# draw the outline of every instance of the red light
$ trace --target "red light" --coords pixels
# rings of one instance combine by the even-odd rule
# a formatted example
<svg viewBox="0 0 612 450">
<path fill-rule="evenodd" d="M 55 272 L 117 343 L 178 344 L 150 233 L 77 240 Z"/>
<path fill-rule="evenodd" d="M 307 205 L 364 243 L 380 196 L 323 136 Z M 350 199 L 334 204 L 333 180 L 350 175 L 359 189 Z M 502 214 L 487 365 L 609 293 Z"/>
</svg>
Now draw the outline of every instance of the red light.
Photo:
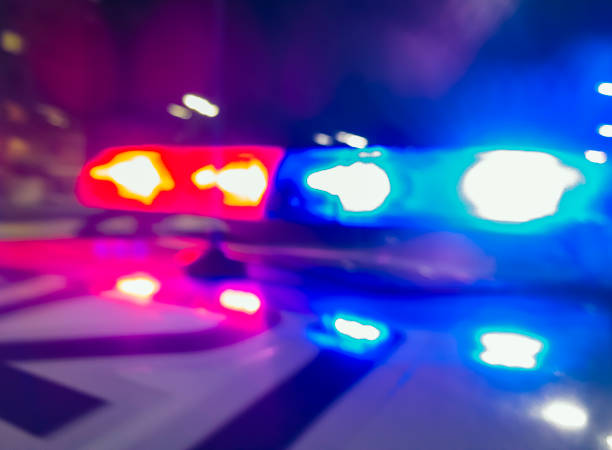
<svg viewBox="0 0 612 450">
<path fill-rule="evenodd" d="M 251 292 L 233 289 L 226 289 L 221 292 L 219 299 L 220 304 L 225 308 L 235 311 L 242 312 L 251 315 L 257 312 L 261 306 L 261 300 L 255 293 Z"/>
<path fill-rule="evenodd" d="M 249 161 L 232 162 L 217 171 L 212 165 L 205 166 L 192 174 L 192 180 L 199 189 L 208 189 L 216 187 L 224 193 L 223 202 L 225 205 L 242 206 L 258 206 L 268 186 L 268 177 L 267 170 L 259 160 L 254 159 Z"/>
<path fill-rule="evenodd" d="M 174 255 L 174 259 L 178 264 L 182 266 L 186 266 L 194 262 L 203 255 L 203 251 L 201 248 L 185 248 L 180 250 Z"/>
<path fill-rule="evenodd" d="M 175 186 L 172 178 L 164 166 L 159 153 L 143 151 L 130 151 L 118 154 L 107 164 L 93 167 L 89 172 L 92 178 L 99 180 L 105 180 L 113 182 L 117 187 L 118 195 L 125 198 L 138 200 L 146 205 L 150 205 L 161 191 L 172 190 Z"/>
<path fill-rule="evenodd" d="M 115 287 L 115 292 L 110 292 L 110 296 L 123 298 L 131 301 L 135 303 L 145 305 L 151 303 L 153 296 L 160 290 L 160 283 L 156 278 L 144 273 L 130 275 L 124 276 L 117 279 Z"/>
<path fill-rule="evenodd" d="M 273 179 L 283 154 L 281 148 L 252 146 L 240 147 L 174 147 L 145 146 L 113 148 L 108 149 L 86 164 L 79 177 L 77 191 L 80 201 L 87 206 L 138 211 L 194 214 L 225 219 L 246 220 L 258 220 L 263 217 L 267 198 L 270 192 L 269 181 Z"/>
</svg>

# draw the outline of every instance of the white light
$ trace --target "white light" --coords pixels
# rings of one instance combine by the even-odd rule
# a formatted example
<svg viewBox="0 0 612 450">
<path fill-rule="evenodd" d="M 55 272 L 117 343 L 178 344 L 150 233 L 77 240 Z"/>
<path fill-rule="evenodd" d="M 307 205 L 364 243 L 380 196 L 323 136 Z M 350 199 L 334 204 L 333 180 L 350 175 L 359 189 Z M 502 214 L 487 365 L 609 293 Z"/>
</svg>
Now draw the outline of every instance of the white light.
<svg viewBox="0 0 612 450">
<path fill-rule="evenodd" d="M 147 303 L 154 294 L 158 292 L 160 288 L 160 284 L 158 280 L 146 274 L 135 274 L 133 275 L 125 276 L 118 279 L 116 283 L 116 289 L 123 294 L 127 295 L 143 303 Z"/>
<path fill-rule="evenodd" d="M 373 157 L 379 157 L 383 154 L 380 151 L 376 150 L 377 151 L 367 152 L 363 151 L 358 154 L 358 156 L 362 158 Z"/>
<path fill-rule="evenodd" d="M 258 203 L 267 189 L 267 177 L 259 165 L 253 165 L 247 168 L 238 168 L 221 170 L 217 176 L 217 183 L 220 189 L 242 199 L 244 199 L 252 203 Z"/>
<path fill-rule="evenodd" d="M 588 417 L 586 411 L 580 406 L 568 401 L 558 400 L 549 403 L 544 406 L 541 411 L 542 418 L 552 424 L 560 428 L 568 430 L 578 430 L 584 428 L 588 421 Z"/>
<path fill-rule="evenodd" d="M 332 137 L 326 134 L 322 133 L 316 133 L 313 137 L 314 142 L 320 145 L 324 146 L 328 146 L 332 145 L 333 141 Z"/>
<path fill-rule="evenodd" d="M 187 120 L 188 119 L 192 117 L 192 112 L 188 109 L 182 106 L 175 104 L 169 104 L 167 108 L 167 112 L 171 115 L 175 117 Z"/>
<path fill-rule="evenodd" d="M 156 152 L 142 151 L 130 151 L 117 154 L 109 163 L 94 167 L 90 170 L 90 174 L 94 179 L 111 181 L 117 186 L 118 194 L 122 197 L 137 200 L 149 206 L 161 191 L 168 191 L 174 189 L 175 185 L 171 176 L 165 167 L 160 155 Z"/>
<path fill-rule="evenodd" d="M 586 159 L 591 162 L 599 164 L 604 164 L 607 160 L 607 155 L 606 153 L 602 151 L 592 150 L 587 150 L 584 154 Z"/>
<path fill-rule="evenodd" d="M 489 365 L 529 369 L 534 368 L 537 364 L 535 356 L 542 350 L 543 344 L 538 340 L 521 334 L 505 332 L 492 332 L 483 334 L 480 339 L 485 349 L 479 356 L 482 361 Z"/>
<path fill-rule="evenodd" d="M 184 105 L 189 108 L 197 112 L 202 115 L 209 117 L 216 117 L 219 113 L 219 107 L 216 105 L 201 97 L 194 94 L 185 94 L 182 99 Z"/>
<path fill-rule="evenodd" d="M 253 314 L 259 310 L 261 306 L 261 301 L 258 296 L 251 292 L 242 291 L 230 289 L 226 289 L 221 293 L 219 301 L 220 301 L 221 305 L 228 309 L 236 311 L 244 312 L 248 314 Z"/>
<path fill-rule="evenodd" d="M 216 171 L 213 167 L 209 165 L 201 169 L 194 174 L 194 181 L 196 185 L 200 188 L 208 188 L 216 185 L 217 181 L 217 175 Z"/>
<path fill-rule="evenodd" d="M 349 166 L 337 166 L 310 174 L 306 181 L 311 188 L 329 193 L 338 196 L 345 211 L 359 212 L 372 211 L 381 206 L 391 191 L 390 181 L 385 171 L 376 164 L 370 163 L 356 162 Z"/>
<path fill-rule="evenodd" d="M 479 160 L 467 170 L 460 183 L 460 188 L 465 199 L 471 203 L 475 215 L 492 221 L 518 223 L 552 215 L 556 213 L 560 199 L 565 191 L 572 188 L 583 180 L 581 173 L 575 169 L 564 165 L 555 157 L 549 154 L 540 152 L 499 150 L 479 154 Z"/>
<path fill-rule="evenodd" d="M 603 82 L 598 85 L 597 89 L 600 94 L 608 96 L 612 96 L 612 83 L 608 82 Z"/>
<path fill-rule="evenodd" d="M 150 197 L 159 186 L 162 180 L 157 170 L 149 158 L 145 156 L 136 156 L 130 160 L 118 163 L 107 169 L 109 177 L 128 189 L 133 193 L 141 197 Z"/>
<path fill-rule="evenodd" d="M 368 144 L 368 140 L 364 137 L 349 133 L 341 131 L 336 134 L 336 140 L 343 143 L 347 144 L 349 146 L 356 148 L 365 148 Z"/>
<path fill-rule="evenodd" d="M 266 168 L 257 160 L 250 161 L 240 161 L 228 164 L 223 168 L 217 171 L 212 165 L 205 166 L 192 174 L 192 181 L 201 189 L 208 189 L 216 186 L 225 193 L 224 200 L 224 204 L 239 206 L 258 205 L 267 189 L 268 180 Z"/>
<path fill-rule="evenodd" d="M 598 132 L 601 136 L 606 137 L 612 137 L 612 125 L 607 124 L 603 124 L 605 125 L 601 125 L 598 129 Z"/>
<path fill-rule="evenodd" d="M 373 341 L 379 338 L 381 334 L 380 330 L 372 325 L 362 324 L 358 322 L 341 318 L 337 318 L 334 323 L 334 326 L 339 333 L 346 335 L 355 339 Z"/>
<path fill-rule="evenodd" d="M 607 436 L 606 436 L 605 440 L 608 447 L 608 448 L 612 449 L 612 434 L 611 434 Z"/>
</svg>

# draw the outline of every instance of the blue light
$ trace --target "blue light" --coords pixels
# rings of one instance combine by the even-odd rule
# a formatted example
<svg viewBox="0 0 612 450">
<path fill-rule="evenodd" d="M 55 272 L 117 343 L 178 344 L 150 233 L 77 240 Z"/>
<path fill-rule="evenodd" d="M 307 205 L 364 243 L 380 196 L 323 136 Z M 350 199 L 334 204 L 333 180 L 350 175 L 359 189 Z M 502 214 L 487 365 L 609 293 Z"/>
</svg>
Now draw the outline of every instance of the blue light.
<svg viewBox="0 0 612 450">
<path fill-rule="evenodd" d="M 521 223 L 556 214 L 562 196 L 566 190 L 571 189 L 585 180 L 578 170 L 564 165 L 554 156 L 543 152 L 511 150 L 496 150 L 480 154 L 477 162 L 467 170 L 460 183 L 461 193 L 472 206 L 473 212 L 476 216 L 496 222 Z"/>
<path fill-rule="evenodd" d="M 600 94 L 608 96 L 612 96 L 612 83 L 608 82 L 603 82 L 598 85 L 597 90 Z"/>
<path fill-rule="evenodd" d="M 390 222 L 397 224 L 404 222 L 410 208 L 409 199 L 410 174 L 404 156 L 400 153 L 381 147 L 373 147 L 358 151 L 344 148 L 314 149 L 289 153 L 278 170 L 277 185 L 283 194 L 275 210 L 271 211 L 271 216 L 302 222 L 336 222 L 346 225 L 358 225 L 375 226 L 384 225 Z"/>
<path fill-rule="evenodd" d="M 278 196 L 268 215 L 300 223 L 338 223 L 346 226 L 439 228 L 441 222 L 448 228 L 463 231 L 468 227 L 502 233 L 525 234 L 542 232 L 561 225 L 599 220 L 603 215 L 603 188 L 608 175 L 606 165 L 594 164 L 584 154 L 534 149 L 467 148 L 462 150 L 432 150 L 423 152 L 377 147 L 371 147 L 358 152 L 351 149 L 313 149 L 289 153 L 279 168 L 276 181 Z"/>
<path fill-rule="evenodd" d="M 540 367 L 542 358 L 547 348 L 547 342 L 539 337 L 522 332 L 518 332 L 503 330 L 489 330 L 487 331 L 478 333 L 478 340 L 480 347 L 476 354 L 476 359 L 487 365 L 512 369 L 532 370 Z"/>
<path fill-rule="evenodd" d="M 380 339 L 382 335 L 382 327 L 380 324 L 372 325 L 372 322 L 363 323 L 363 319 L 355 320 L 339 317 L 334 320 L 334 327 L 338 333 L 349 337 L 353 339 L 359 340 L 376 341 Z"/>
<path fill-rule="evenodd" d="M 333 315 L 323 315 L 321 322 L 323 326 L 321 330 L 309 333 L 312 339 L 318 344 L 325 347 L 334 347 L 352 353 L 362 354 L 374 350 L 390 338 L 390 332 L 389 327 L 380 322 L 362 317 L 341 313 Z"/>
<path fill-rule="evenodd" d="M 612 137 L 612 125 L 608 124 L 604 124 L 599 126 L 598 131 L 599 134 L 604 137 Z"/>
<path fill-rule="evenodd" d="M 355 162 L 349 166 L 339 165 L 309 174 L 306 180 L 307 185 L 313 189 L 322 191 L 338 197 L 344 211 L 359 212 L 373 211 L 379 208 L 392 191 L 389 179 L 385 171 L 380 167 L 373 163 Z"/>
</svg>

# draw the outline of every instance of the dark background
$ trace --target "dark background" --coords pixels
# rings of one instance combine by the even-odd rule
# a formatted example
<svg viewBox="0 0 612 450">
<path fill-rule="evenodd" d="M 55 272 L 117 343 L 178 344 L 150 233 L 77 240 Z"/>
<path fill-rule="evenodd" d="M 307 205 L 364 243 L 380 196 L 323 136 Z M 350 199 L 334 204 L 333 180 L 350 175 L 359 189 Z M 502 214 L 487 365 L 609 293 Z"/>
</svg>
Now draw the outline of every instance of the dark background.
<svg viewBox="0 0 612 450">
<path fill-rule="evenodd" d="M 606 0 L 549 2 L 506 0 L 309 0 L 205 1 L 183 0 L 4 0 L 0 5 L 0 29 L 17 33 L 23 41 L 19 52 L 0 51 L 0 190 L 4 199 L 20 196 L 22 205 L 34 205 L 51 192 L 65 192 L 67 201 L 82 160 L 107 146 L 152 143 L 183 144 L 274 144 L 292 148 L 312 147 L 314 133 L 334 134 L 341 130 L 367 137 L 369 143 L 413 148 L 487 146 L 606 150 L 610 144 L 596 133 L 598 125 L 612 119 L 612 99 L 595 93 L 597 82 L 612 80 L 612 3 Z M 187 121 L 167 113 L 169 103 L 180 104 L 183 93 L 200 94 L 221 107 L 215 119 L 196 115 Z"/>
</svg>

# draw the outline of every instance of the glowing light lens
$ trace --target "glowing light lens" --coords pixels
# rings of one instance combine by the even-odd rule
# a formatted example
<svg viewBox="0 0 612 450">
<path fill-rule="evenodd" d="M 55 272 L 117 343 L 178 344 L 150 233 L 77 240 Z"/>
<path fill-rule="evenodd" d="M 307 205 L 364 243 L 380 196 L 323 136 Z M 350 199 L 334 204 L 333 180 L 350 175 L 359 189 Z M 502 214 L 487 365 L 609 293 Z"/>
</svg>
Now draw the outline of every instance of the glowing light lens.
<svg viewBox="0 0 612 450">
<path fill-rule="evenodd" d="M 146 303 L 160 290 L 160 284 L 158 280 L 147 274 L 135 274 L 133 275 L 125 276 L 118 279 L 115 287 L 117 291 L 139 301 L 139 303 Z"/>
<path fill-rule="evenodd" d="M 606 436 L 605 440 L 608 447 L 608 448 L 612 449 L 612 434 L 611 434 L 607 436 Z"/>
<path fill-rule="evenodd" d="M 221 294 L 219 300 L 221 305 L 226 308 L 232 310 L 246 313 L 247 314 L 253 314 L 259 310 L 261 306 L 261 300 L 257 295 L 251 292 L 230 289 L 226 289 Z"/>
<path fill-rule="evenodd" d="M 520 334 L 504 332 L 490 332 L 482 335 L 480 340 L 485 350 L 478 356 L 484 363 L 494 366 L 502 366 L 512 368 L 532 369 L 536 367 L 537 363 L 536 356 L 543 348 L 543 343 L 537 339 Z"/>
<path fill-rule="evenodd" d="M 362 354 L 377 350 L 390 337 L 390 330 L 385 324 L 365 318 L 343 313 L 332 315 L 324 314 L 321 319 L 322 327 L 316 326 L 310 327 L 308 331 L 309 337 L 317 344 L 324 347 L 330 347 L 353 353 Z"/>
<path fill-rule="evenodd" d="M 333 141 L 332 137 L 326 134 L 322 133 L 316 133 L 313 137 L 314 142 L 320 145 L 324 146 L 328 146 L 332 145 Z"/>
<path fill-rule="evenodd" d="M 389 179 L 385 171 L 376 164 L 370 163 L 356 162 L 349 166 L 337 166 L 310 174 L 306 181 L 307 185 L 313 189 L 323 191 L 338 197 L 345 211 L 359 212 L 372 211 L 380 207 L 391 192 L 391 187 Z"/>
<path fill-rule="evenodd" d="M 373 341 L 377 340 L 381 335 L 381 331 L 373 325 L 365 324 L 352 320 L 348 320 L 341 318 L 337 318 L 334 322 L 334 326 L 337 331 L 342 334 L 350 337 L 354 339 Z"/>
<path fill-rule="evenodd" d="M 216 117 L 219 113 L 219 108 L 218 106 L 199 96 L 194 94 L 185 94 L 182 99 L 184 105 L 189 108 L 197 112 L 202 115 L 209 117 Z"/>
<path fill-rule="evenodd" d="M 549 154 L 540 152 L 500 150 L 479 154 L 479 161 L 469 168 L 460 182 L 460 188 L 463 195 L 471 204 L 475 215 L 492 221 L 516 223 L 525 222 L 555 214 L 564 191 L 572 188 L 584 179 L 578 170 L 564 165 L 555 157 Z"/>
<path fill-rule="evenodd" d="M 118 187 L 118 194 L 122 197 L 137 200 L 146 205 L 150 205 L 160 192 L 174 189 L 175 185 L 173 180 L 163 163 L 159 153 L 143 151 L 132 151 L 117 154 L 108 164 L 94 167 L 90 171 L 91 178 L 111 181 Z"/>
<path fill-rule="evenodd" d="M 167 112 L 172 116 L 186 120 L 192 118 L 192 111 L 182 106 L 175 104 L 169 104 L 167 108 Z"/>
<path fill-rule="evenodd" d="M 200 189 L 208 189 L 217 186 L 224 194 L 224 202 L 226 205 L 239 206 L 254 206 L 259 204 L 268 186 L 268 177 L 267 170 L 260 161 L 255 160 L 230 163 L 218 171 L 211 165 L 205 166 L 192 174 L 192 182 Z"/>
<path fill-rule="evenodd" d="M 612 137 L 612 125 L 608 124 L 603 124 L 605 125 L 601 125 L 598 129 L 598 132 L 601 136 L 606 137 Z"/>
<path fill-rule="evenodd" d="M 585 158 L 589 161 L 598 164 L 604 164 L 607 160 L 607 155 L 606 153 L 602 151 L 592 150 L 588 150 L 583 154 L 585 154 Z"/>
<path fill-rule="evenodd" d="M 600 94 L 608 96 L 612 96 L 612 83 L 608 82 L 603 82 L 598 85 L 597 90 Z"/>
<path fill-rule="evenodd" d="M 557 400 L 547 404 L 541 409 L 541 417 L 548 422 L 560 428 L 568 430 L 578 430 L 584 428 L 587 424 L 588 420 L 588 416 L 585 410 L 580 406 L 568 401 Z"/>
<path fill-rule="evenodd" d="M 368 141 L 366 138 L 354 134 L 341 131 L 336 134 L 336 140 L 345 144 L 351 147 L 358 148 L 364 148 L 368 146 Z"/>
</svg>

